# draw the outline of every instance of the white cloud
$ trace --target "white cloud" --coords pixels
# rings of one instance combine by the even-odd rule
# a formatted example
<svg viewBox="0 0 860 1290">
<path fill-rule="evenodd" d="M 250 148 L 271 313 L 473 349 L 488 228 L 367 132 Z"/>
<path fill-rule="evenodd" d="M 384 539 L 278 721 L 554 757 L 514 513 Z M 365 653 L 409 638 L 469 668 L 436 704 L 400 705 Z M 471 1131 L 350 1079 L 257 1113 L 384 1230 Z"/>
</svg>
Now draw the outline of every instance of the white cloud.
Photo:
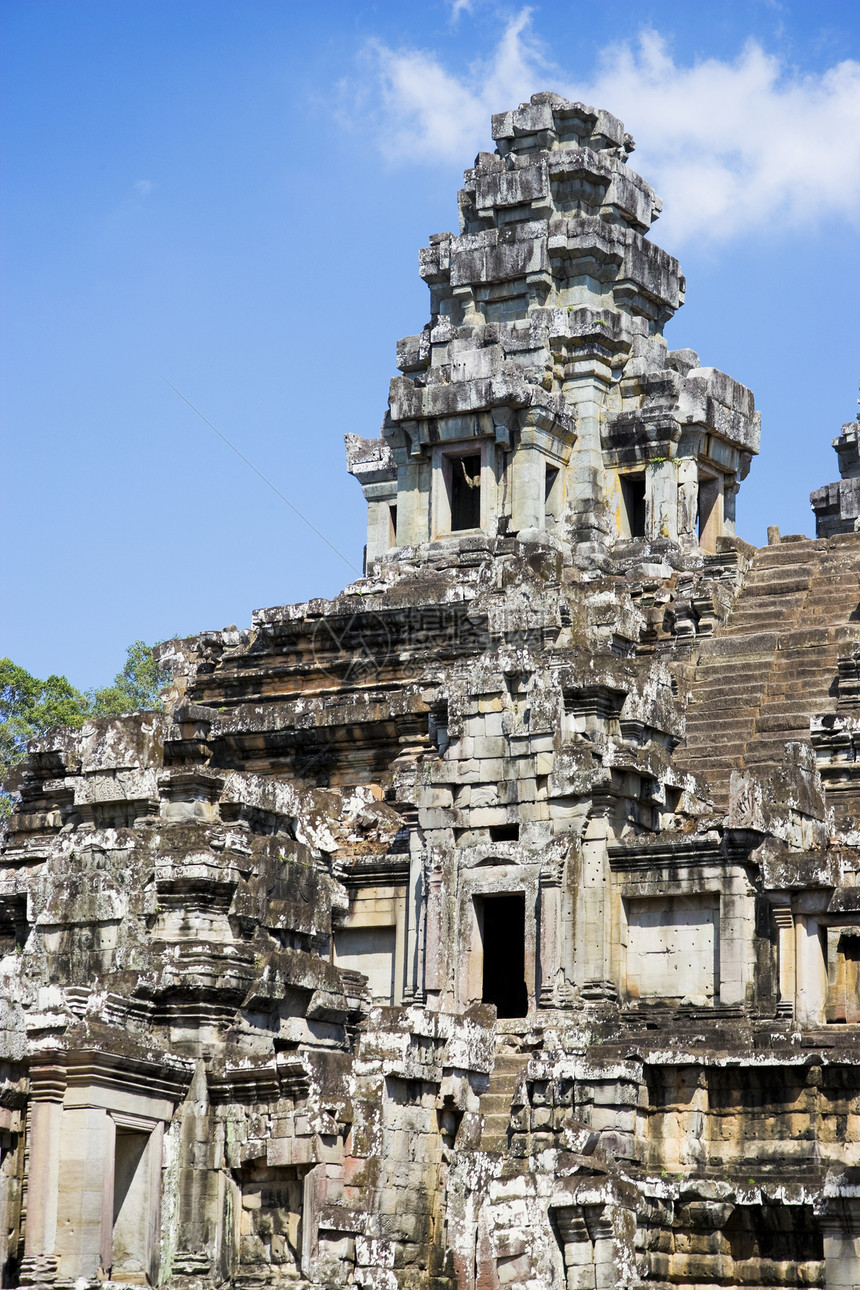
<svg viewBox="0 0 860 1290">
<path fill-rule="evenodd" d="M 451 19 L 453 24 L 456 24 L 462 13 L 472 13 L 474 0 L 450 0 L 451 4 Z"/>
<path fill-rule="evenodd" d="M 148 179 L 143 179 L 135 182 L 133 186 L 138 195 L 143 198 L 147 197 L 153 192 L 157 185 L 152 181 Z"/>
<path fill-rule="evenodd" d="M 422 50 L 394 49 L 376 41 L 371 48 L 381 87 L 382 111 L 378 126 L 378 143 L 387 157 L 393 160 L 428 159 L 469 163 L 480 146 L 488 146 L 489 116 L 529 96 L 546 76 L 546 65 L 528 31 L 531 10 L 525 9 L 509 21 L 490 59 L 470 66 L 468 75 L 460 79 L 445 69 L 436 56 Z"/>
<path fill-rule="evenodd" d="M 792 70 L 751 40 L 733 61 L 709 59 L 686 66 L 677 63 L 660 34 L 644 30 L 634 45 L 622 44 L 606 49 L 593 77 L 581 80 L 548 63 L 530 28 L 530 10 L 524 9 L 506 25 L 491 58 L 457 77 L 431 52 L 373 46 L 382 96 L 379 145 L 390 159 L 469 162 L 476 151 L 489 145 L 489 114 L 514 106 L 537 90 L 553 88 L 571 98 L 605 108 L 622 118 L 640 146 L 632 162 L 665 199 L 660 232 L 677 240 L 703 235 L 717 240 L 747 233 L 802 226 L 830 216 L 860 219 L 860 62 L 845 59 L 817 77 Z"/>
</svg>

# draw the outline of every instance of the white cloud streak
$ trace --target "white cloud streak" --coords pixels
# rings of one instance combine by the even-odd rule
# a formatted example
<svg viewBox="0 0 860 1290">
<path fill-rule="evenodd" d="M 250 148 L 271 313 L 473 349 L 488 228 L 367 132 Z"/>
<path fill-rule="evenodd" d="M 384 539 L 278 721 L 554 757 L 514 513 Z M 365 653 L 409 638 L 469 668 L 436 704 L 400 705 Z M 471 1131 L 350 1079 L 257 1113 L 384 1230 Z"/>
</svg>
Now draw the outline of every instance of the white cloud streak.
<svg viewBox="0 0 860 1290">
<path fill-rule="evenodd" d="M 451 18 L 452 24 L 456 25 L 462 13 L 471 13 L 473 6 L 473 0 L 451 0 Z"/>
<path fill-rule="evenodd" d="M 709 59 L 686 66 L 677 63 L 660 34 L 643 30 L 636 43 L 607 47 L 592 79 L 577 79 L 549 64 L 530 30 L 530 10 L 524 9 L 507 24 L 490 58 L 458 78 L 431 52 L 373 46 L 382 101 L 378 143 L 390 160 L 469 162 L 478 149 L 489 146 L 489 114 L 513 107 L 537 90 L 553 88 L 570 98 L 607 109 L 622 119 L 640 146 L 631 161 L 665 199 L 660 233 L 677 241 L 704 237 L 714 240 L 805 226 L 831 217 L 860 221 L 860 62 L 845 59 L 817 77 L 786 69 L 779 59 L 751 40 L 733 61 Z"/>
</svg>

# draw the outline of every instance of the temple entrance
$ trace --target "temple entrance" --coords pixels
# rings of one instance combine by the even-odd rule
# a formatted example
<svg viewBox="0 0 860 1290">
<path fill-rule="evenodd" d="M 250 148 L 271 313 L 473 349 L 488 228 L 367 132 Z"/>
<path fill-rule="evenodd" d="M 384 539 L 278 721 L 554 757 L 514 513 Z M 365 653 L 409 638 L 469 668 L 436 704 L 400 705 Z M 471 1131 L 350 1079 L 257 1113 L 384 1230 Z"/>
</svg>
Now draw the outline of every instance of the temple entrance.
<svg viewBox="0 0 860 1290">
<path fill-rule="evenodd" d="M 523 893 L 476 898 L 476 909 L 483 948 L 482 1002 L 495 1004 L 499 1019 L 526 1017 L 528 1010 L 528 994 L 524 978 L 525 954 L 525 899 Z"/>
</svg>

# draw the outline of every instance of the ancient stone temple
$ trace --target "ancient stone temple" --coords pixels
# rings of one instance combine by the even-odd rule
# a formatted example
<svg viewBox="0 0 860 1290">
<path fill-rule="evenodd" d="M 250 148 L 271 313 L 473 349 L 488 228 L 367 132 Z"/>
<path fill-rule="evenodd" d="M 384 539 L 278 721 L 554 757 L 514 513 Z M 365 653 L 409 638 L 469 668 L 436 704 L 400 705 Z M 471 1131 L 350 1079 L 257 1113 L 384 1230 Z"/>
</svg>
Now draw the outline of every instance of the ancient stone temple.
<svg viewBox="0 0 860 1290">
<path fill-rule="evenodd" d="M 434 236 L 420 261 L 431 299 L 429 323 L 402 343 L 380 438 L 347 438 L 348 464 L 368 499 L 366 574 L 333 600 L 259 610 L 251 623 L 161 647 L 173 678 L 164 709 L 57 731 L 30 748 L 0 866 L 2 1008 L 0 1234 L 3 1284 L 87 1290 L 101 1282 L 177 1289 L 364 1286 L 370 1290 L 608 1290 L 612 1287 L 860 1286 L 860 559 L 857 425 L 836 440 L 842 480 L 814 493 L 818 538 L 778 537 L 759 550 L 735 537 L 735 496 L 760 443 L 752 393 L 687 350 L 668 350 L 662 329 L 684 298 L 680 266 L 647 236 L 661 202 L 627 164 L 633 141 L 610 114 L 545 93 L 492 120 L 496 152 L 479 154 L 460 194 L 460 233 Z"/>
</svg>

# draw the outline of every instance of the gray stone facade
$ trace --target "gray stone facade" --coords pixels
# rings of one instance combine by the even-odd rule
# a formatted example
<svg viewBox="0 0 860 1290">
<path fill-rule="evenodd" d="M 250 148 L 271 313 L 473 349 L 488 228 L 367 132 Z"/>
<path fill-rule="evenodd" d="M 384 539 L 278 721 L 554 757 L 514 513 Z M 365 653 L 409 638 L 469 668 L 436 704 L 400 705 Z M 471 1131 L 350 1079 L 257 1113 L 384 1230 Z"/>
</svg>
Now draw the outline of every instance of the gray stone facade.
<svg viewBox="0 0 860 1290">
<path fill-rule="evenodd" d="M 431 294 L 431 322 L 402 343 L 380 438 L 347 438 L 348 464 L 369 502 L 365 575 L 333 599 L 258 611 L 250 624 L 161 646 L 172 680 L 164 711 L 98 721 L 32 744 L 0 862 L 0 1259 L 4 1284 L 91 1290 L 101 1283 L 178 1289 L 365 1286 L 369 1290 L 607 1290 L 611 1287 L 860 1285 L 860 539 L 839 492 L 853 471 L 850 433 L 837 440 L 844 483 L 814 494 L 819 540 L 785 537 L 758 551 L 734 536 L 734 497 L 759 443 L 752 394 L 687 350 L 668 351 L 661 330 L 684 297 L 679 265 L 645 237 L 661 203 L 626 163 L 633 144 L 616 118 L 546 93 L 492 121 L 497 153 L 479 155 L 460 195 L 461 233 L 435 236 L 420 263 Z"/>
</svg>

